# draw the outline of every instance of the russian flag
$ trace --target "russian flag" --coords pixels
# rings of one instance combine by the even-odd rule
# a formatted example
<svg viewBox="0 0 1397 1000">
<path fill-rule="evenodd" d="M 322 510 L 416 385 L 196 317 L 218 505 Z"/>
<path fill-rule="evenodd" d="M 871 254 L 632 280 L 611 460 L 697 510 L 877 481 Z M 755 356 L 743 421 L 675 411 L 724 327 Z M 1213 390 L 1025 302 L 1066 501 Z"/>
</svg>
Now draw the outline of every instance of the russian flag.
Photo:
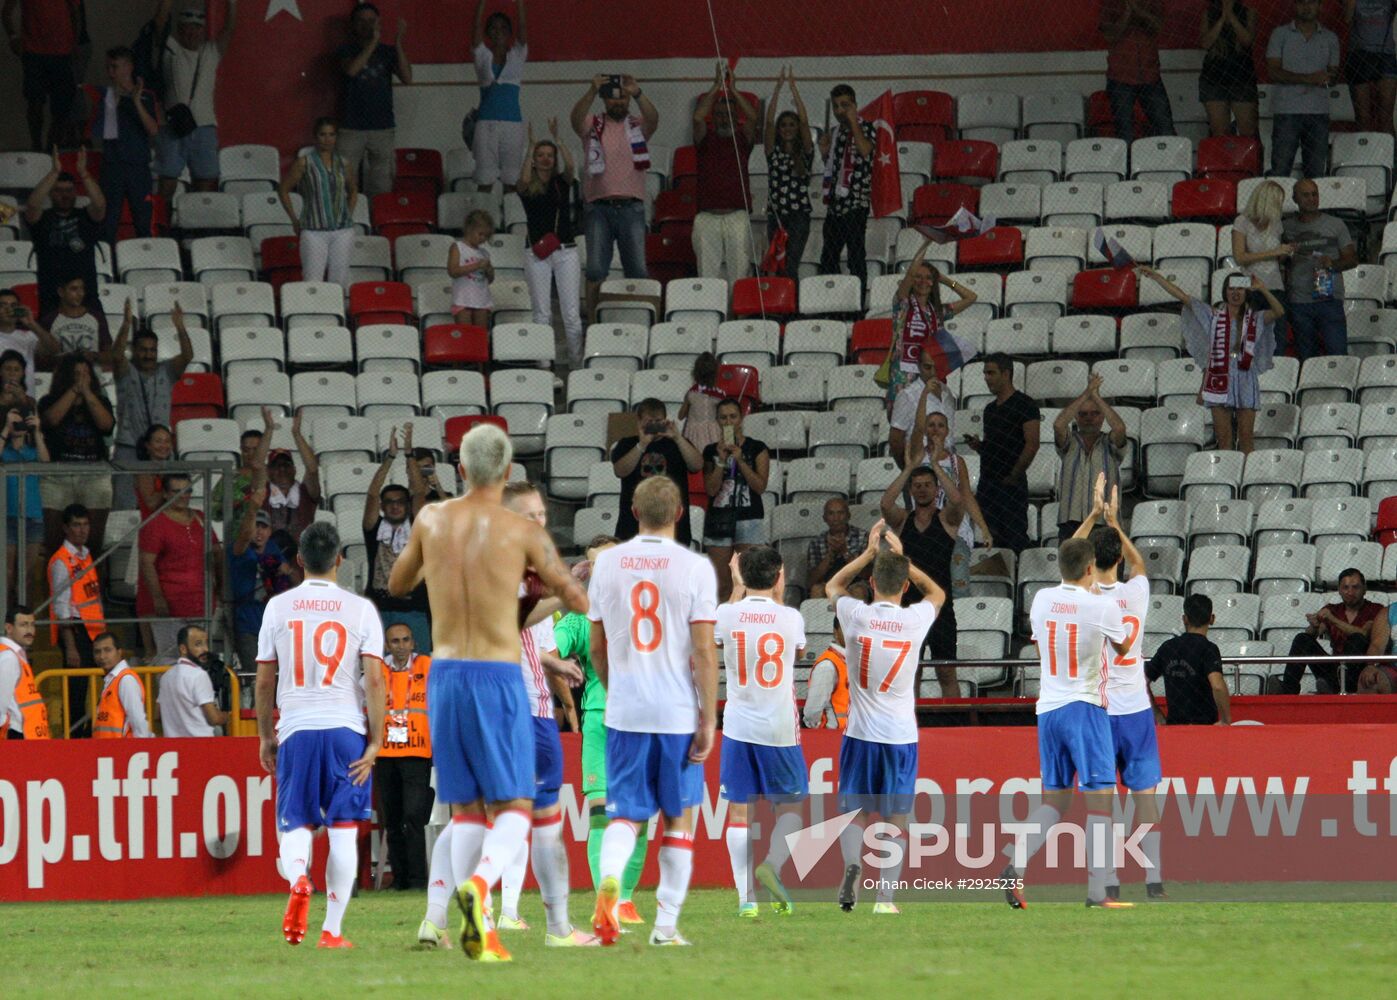
<svg viewBox="0 0 1397 1000">
<path fill-rule="evenodd" d="M 937 378 L 944 382 L 952 372 L 962 367 L 974 358 L 977 352 L 975 346 L 970 342 L 956 336 L 946 329 L 944 325 L 938 325 L 936 331 L 923 346 L 923 354 L 929 353 L 935 364 Z"/>
<path fill-rule="evenodd" d="M 1118 269 L 1127 269 L 1136 267 L 1136 262 L 1114 237 L 1108 236 L 1102 227 L 1097 227 L 1094 232 L 1092 240 L 1094 249 L 1100 254 L 1111 267 Z"/>
</svg>

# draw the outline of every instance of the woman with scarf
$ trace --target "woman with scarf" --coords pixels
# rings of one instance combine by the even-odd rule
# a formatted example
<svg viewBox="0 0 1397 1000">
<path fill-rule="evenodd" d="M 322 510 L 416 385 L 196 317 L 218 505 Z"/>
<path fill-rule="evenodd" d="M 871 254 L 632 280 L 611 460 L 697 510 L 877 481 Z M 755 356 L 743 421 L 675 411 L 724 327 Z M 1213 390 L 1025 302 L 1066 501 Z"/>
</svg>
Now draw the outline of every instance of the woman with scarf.
<svg viewBox="0 0 1397 1000">
<path fill-rule="evenodd" d="M 268 512 L 273 531 L 287 531 L 293 540 L 298 540 L 302 532 L 314 520 L 317 509 L 322 500 L 318 459 L 314 450 L 302 432 L 301 414 L 298 410 L 293 419 L 292 436 L 305 471 L 298 481 L 296 465 L 292 455 L 287 449 L 274 449 L 269 453 L 267 463 L 268 491 L 262 508 Z"/>
<path fill-rule="evenodd" d="M 1281 302 L 1257 275 L 1230 274 L 1224 283 L 1224 301 L 1214 309 L 1192 297 L 1150 267 L 1139 266 L 1136 273 L 1150 278 L 1184 306 L 1181 313 L 1183 339 L 1190 355 L 1204 372 L 1199 401 L 1211 409 L 1217 448 L 1227 451 L 1235 448 L 1246 455 L 1253 450 L 1253 428 L 1260 401 L 1259 376 L 1272 368 L 1275 345 L 1274 324 L 1285 315 Z M 1268 308 L 1259 311 L 1248 302 L 1249 291 L 1262 295 Z"/>
<path fill-rule="evenodd" d="M 955 450 L 950 431 L 950 425 L 944 413 L 937 411 L 928 412 L 926 400 L 932 389 L 928 384 L 923 390 L 922 403 L 914 430 L 908 440 L 908 468 L 926 465 L 939 464 L 951 479 L 959 483 L 962 508 L 966 516 L 961 519 L 958 530 L 959 538 L 964 545 L 967 561 L 970 550 L 974 548 L 977 528 L 985 546 L 992 548 L 995 542 L 975 497 L 966 462 Z M 939 510 L 948 501 L 945 491 L 941 488 L 936 503 Z M 913 442 L 921 442 L 921 455 L 913 454 L 917 449 Z"/>
<path fill-rule="evenodd" d="M 406 624 L 412 631 L 418 652 L 429 653 L 431 646 L 429 607 L 425 585 L 421 585 L 406 597 L 393 597 L 388 590 L 388 581 L 397 558 L 406 546 L 412 528 L 412 519 L 425 504 L 426 487 L 416 462 L 407 462 L 408 487 L 394 483 L 384 484 L 399 453 L 398 429 L 391 432 L 386 455 L 368 487 L 362 523 L 368 574 L 364 593 L 379 610 L 385 627 L 394 624 Z M 410 423 L 405 430 L 404 448 L 410 455 L 412 450 Z"/>
<path fill-rule="evenodd" d="M 976 293 L 943 274 L 923 258 L 932 242 L 929 238 L 922 245 L 903 276 L 896 293 L 892 311 L 893 323 L 893 339 L 888 358 L 885 362 L 887 397 L 890 407 L 903 385 L 919 377 L 919 362 L 924 349 L 931 349 L 938 357 L 937 376 L 943 383 L 951 371 L 962 366 L 976 353 L 974 346 L 944 330 L 942 323 L 966 310 L 977 301 Z M 944 284 L 958 295 L 957 301 L 944 305 L 939 290 Z"/>
</svg>

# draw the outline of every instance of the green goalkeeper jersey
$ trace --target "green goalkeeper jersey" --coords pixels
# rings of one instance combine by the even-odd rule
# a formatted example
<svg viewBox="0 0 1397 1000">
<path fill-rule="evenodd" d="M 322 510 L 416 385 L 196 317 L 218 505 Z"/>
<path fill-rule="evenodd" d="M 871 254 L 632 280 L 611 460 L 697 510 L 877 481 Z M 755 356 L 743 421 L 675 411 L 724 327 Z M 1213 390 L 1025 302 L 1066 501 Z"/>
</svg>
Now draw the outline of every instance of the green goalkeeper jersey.
<svg viewBox="0 0 1397 1000">
<path fill-rule="evenodd" d="M 606 702 L 606 692 L 595 672 L 590 655 L 590 620 L 584 615 L 572 611 L 555 624 L 555 640 L 557 644 L 557 655 L 562 659 L 575 658 L 584 670 L 584 690 L 579 708 L 583 713 L 603 710 Z"/>
</svg>

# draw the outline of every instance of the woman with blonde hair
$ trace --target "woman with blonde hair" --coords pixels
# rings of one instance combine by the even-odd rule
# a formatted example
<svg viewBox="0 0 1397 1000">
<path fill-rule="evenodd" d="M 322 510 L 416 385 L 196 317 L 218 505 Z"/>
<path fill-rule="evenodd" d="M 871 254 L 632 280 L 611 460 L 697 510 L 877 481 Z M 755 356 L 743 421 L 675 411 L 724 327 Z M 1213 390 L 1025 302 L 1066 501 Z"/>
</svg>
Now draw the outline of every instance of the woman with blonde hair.
<svg viewBox="0 0 1397 1000">
<path fill-rule="evenodd" d="M 550 138 L 535 141 L 531 125 L 528 129 L 528 150 L 517 181 L 517 188 L 526 216 L 525 280 L 529 289 L 534 322 L 551 326 L 553 288 L 556 283 L 571 368 L 579 368 L 583 362 L 583 326 L 580 309 L 581 260 L 576 245 L 578 229 L 573 193 L 577 172 L 567 147 L 559 142 L 557 118 L 548 121 Z"/>
<path fill-rule="evenodd" d="M 1232 234 L 1232 257 L 1241 270 L 1248 275 L 1257 277 L 1268 290 L 1279 291 L 1283 286 L 1281 261 L 1288 259 L 1296 250 L 1295 245 L 1282 243 L 1281 215 L 1286 195 L 1284 189 L 1276 181 L 1268 180 L 1255 187 L 1242 214 L 1235 218 Z"/>
</svg>

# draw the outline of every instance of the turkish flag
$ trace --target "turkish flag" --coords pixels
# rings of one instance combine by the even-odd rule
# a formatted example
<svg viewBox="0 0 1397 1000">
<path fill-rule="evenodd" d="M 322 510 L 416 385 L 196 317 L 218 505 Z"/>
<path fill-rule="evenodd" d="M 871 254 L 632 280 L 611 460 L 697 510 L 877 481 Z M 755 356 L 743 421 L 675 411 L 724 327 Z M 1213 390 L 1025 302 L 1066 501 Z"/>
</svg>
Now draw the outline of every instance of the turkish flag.
<svg viewBox="0 0 1397 1000">
<path fill-rule="evenodd" d="M 884 217 L 899 211 L 902 206 L 899 163 L 895 132 L 892 92 L 888 90 L 861 111 L 862 118 L 874 120 L 876 137 L 871 182 L 871 210 L 874 217 Z"/>
</svg>

